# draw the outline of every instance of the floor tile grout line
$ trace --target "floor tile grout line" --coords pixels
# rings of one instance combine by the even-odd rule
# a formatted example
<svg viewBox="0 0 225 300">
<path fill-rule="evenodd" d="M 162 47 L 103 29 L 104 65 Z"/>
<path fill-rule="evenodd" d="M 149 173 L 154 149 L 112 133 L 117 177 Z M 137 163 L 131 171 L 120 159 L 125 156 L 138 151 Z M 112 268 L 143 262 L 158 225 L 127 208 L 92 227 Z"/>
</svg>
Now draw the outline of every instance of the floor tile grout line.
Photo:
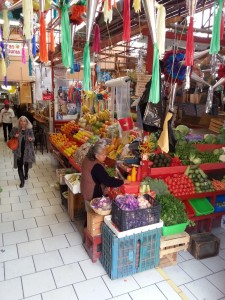
<svg viewBox="0 0 225 300">
<path fill-rule="evenodd" d="M 212 282 L 208 279 L 208 276 L 211 276 L 209 275 L 204 278 L 217 289 L 223 294 L 224 297 L 225 295 L 225 293 L 222 292 L 224 291 L 222 291 Z M 215 274 L 214 272 L 213 276 Z M 222 272 L 221 270 L 220 272 Z"/>
</svg>

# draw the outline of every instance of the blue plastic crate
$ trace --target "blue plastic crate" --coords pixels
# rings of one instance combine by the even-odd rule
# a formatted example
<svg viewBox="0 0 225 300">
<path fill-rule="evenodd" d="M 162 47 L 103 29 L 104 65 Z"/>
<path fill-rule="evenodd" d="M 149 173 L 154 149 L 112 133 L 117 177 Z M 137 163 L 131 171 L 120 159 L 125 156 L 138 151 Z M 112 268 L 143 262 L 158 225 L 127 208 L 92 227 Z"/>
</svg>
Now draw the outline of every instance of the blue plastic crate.
<svg viewBox="0 0 225 300">
<path fill-rule="evenodd" d="M 149 231 L 139 233 L 121 238 L 118 238 L 111 230 L 107 225 L 103 223 L 102 226 L 102 251 L 101 255 L 100 260 L 107 273 L 111 279 L 114 279 L 132 275 L 133 274 L 154 268 L 158 266 L 159 262 L 161 228 L 157 228 Z"/>
<path fill-rule="evenodd" d="M 225 210 L 225 206 L 220 206 L 219 203 L 224 203 L 225 205 L 225 195 L 218 195 L 216 198 L 216 203 L 214 208 L 214 212 L 224 212 Z"/>
</svg>

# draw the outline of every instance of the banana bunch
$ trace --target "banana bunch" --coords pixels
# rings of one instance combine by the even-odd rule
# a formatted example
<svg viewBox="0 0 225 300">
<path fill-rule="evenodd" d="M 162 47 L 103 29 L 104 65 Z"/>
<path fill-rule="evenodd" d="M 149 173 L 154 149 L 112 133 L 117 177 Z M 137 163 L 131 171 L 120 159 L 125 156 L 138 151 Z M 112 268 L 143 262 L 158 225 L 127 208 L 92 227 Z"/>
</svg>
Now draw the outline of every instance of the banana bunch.
<svg viewBox="0 0 225 300">
<path fill-rule="evenodd" d="M 80 175 L 73 174 L 69 179 L 70 180 L 68 180 L 71 185 L 74 185 L 78 183 L 80 179 Z"/>
<path fill-rule="evenodd" d="M 89 113 L 89 110 L 87 106 L 85 105 L 82 106 L 82 111 L 85 115 L 85 113 Z"/>
<path fill-rule="evenodd" d="M 114 151 L 111 151 L 108 155 L 109 158 L 113 160 L 116 160 L 117 158 L 117 150 L 112 150 Z"/>
<path fill-rule="evenodd" d="M 97 116 L 96 115 L 92 115 L 88 122 L 90 123 L 88 124 L 94 125 L 97 121 Z"/>
<path fill-rule="evenodd" d="M 116 151 L 118 156 L 119 155 L 121 154 L 124 147 L 122 144 L 120 144 Z"/>
<path fill-rule="evenodd" d="M 110 114 L 109 110 L 102 110 L 104 111 L 100 111 L 98 114 L 98 116 L 99 120 L 103 121 L 107 121 L 110 120 Z"/>
</svg>

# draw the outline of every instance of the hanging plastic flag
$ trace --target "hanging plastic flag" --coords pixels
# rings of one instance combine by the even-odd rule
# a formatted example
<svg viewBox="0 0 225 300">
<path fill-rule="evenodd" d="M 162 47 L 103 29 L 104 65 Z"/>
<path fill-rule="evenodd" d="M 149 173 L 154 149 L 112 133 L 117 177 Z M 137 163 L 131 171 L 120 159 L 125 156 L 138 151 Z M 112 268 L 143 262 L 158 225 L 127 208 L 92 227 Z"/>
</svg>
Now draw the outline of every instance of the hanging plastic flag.
<svg viewBox="0 0 225 300">
<path fill-rule="evenodd" d="M 46 26 L 44 14 L 43 8 L 44 6 L 43 4 L 41 5 L 40 18 L 40 44 L 39 42 L 40 48 L 40 53 L 39 51 L 40 60 L 41 62 L 46 63 L 48 60 L 47 44 L 46 35 Z M 40 1 L 42 2 L 42 0 Z"/>
<path fill-rule="evenodd" d="M 3 18 L 4 22 L 3 27 L 3 37 L 5 41 L 6 39 L 6 42 L 9 38 L 10 32 L 10 28 L 8 16 L 8 11 L 7 9 L 3 9 Z"/>
<path fill-rule="evenodd" d="M 205 111 L 207 113 L 209 113 L 212 107 L 213 102 L 213 98 L 214 90 L 221 85 L 223 85 L 225 83 L 225 79 L 224 77 L 219 80 L 219 81 L 214 84 L 214 86 L 210 86 L 208 92 Z"/>
<path fill-rule="evenodd" d="M 134 0 L 133 3 L 133 7 L 136 13 L 139 13 L 141 10 L 141 0 Z"/>
<path fill-rule="evenodd" d="M 73 48 L 73 46 L 75 37 L 77 25 L 71 24 L 70 23 L 71 37 L 71 44 Z"/>
<path fill-rule="evenodd" d="M 224 13 L 222 12 L 221 22 L 220 27 L 220 40 L 223 40 L 224 30 L 224 24 L 225 26 L 224 21 Z"/>
<path fill-rule="evenodd" d="M 190 20 L 188 28 L 187 39 L 186 48 L 185 65 L 188 66 L 193 66 L 194 62 L 194 38 L 193 34 L 194 30 L 193 23 L 194 25 L 194 18 L 192 17 L 190 17 Z"/>
<path fill-rule="evenodd" d="M 131 28 L 130 23 L 130 0 L 124 0 L 123 13 L 123 38 L 122 36 L 123 41 L 128 41 L 128 42 L 130 41 L 130 37 L 131 33 L 130 32 Z"/>
<path fill-rule="evenodd" d="M 27 40 L 31 40 L 33 35 L 33 1 L 29 0 L 24 0 L 22 1 L 23 15 L 23 20 L 24 18 L 23 27 L 23 34 Z"/>
<path fill-rule="evenodd" d="M 74 74 L 74 54 L 72 50 L 72 59 L 71 57 L 72 62 L 70 70 L 70 74 Z"/>
<path fill-rule="evenodd" d="M 104 20 L 107 24 L 107 21 L 109 24 L 112 20 L 112 15 L 113 17 L 112 13 L 113 13 L 112 9 L 109 9 L 108 1 L 111 1 L 109 0 L 105 0 L 104 3 L 103 11 L 104 13 Z"/>
<path fill-rule="evenodd" d="M 156 2 L 157 14 L 156 27 L 157 37 L 157 41 L 159 52 L 159 58 L 161 59 L 163 56 L 165 52 L 165 39 L 166 33 L 165 35 L 166 25 L 166 11 L 164 6 Z"/>
<path fill-rule="evenodd" d="M 26 58 L 25 49 L 23 45 L 22 52 L 22 63 L 25 64 L 26 64 Z"/>
<path fill-rule="evenodd" d="M 32 61 L 30 55 L 29 56 L 29 65 L 28 63 L 29 69 L 29 76 L 32 76 Z"/>
<path fill-rule="evenodd" d="M 212 32 L 212 36 L 210 46 L 210 54 L 217 54 L 220 49 L 220 27 L 222 15 L 223 1 L 225 0 L 218 0 L 218 3 L 215 2 L 214 11 L 214 20 Z"/>
<path fill-rule="evenodd" d="M 217 54 L 212 54 L 211 59 L 211 75 L 213 79 L 216 79 L 217 75 Z"/>
<path fill-rule="evenodd" d="M 36 48 L 36 39 L 35 34 L 34 32 L 32 39 L 32 53 L 33 57 L 35 57 L 37 53 Z"/>
<path fill-rule="evenodd" d="M 8 53 L 8 44 L 6 41 L 5 46 L 5 59 L 6 67 L 8 67 L 10 63 L 10 61 Z"/>
<path fill-rule="evenodd" d="M 192 72 L 191 75 L 191 79 L 197 82 L 201 83 L 205 85 L 210 86 L 210 84 L 196 74 L 197 73 Z"/>
<path fill-rule="evenodd" d="M 84 50 L 84 55 L 83 59 L 84 67 L 84 75 L 83 90 L 85 91 L 89 91 L 91 88 L 91 75 L 90 56 L 90 51 L 89 44 L 95 16 L 96 11 L 98 2 L 98 0 L 87 0 L 87 4 L 86 6 L 87 10 L 87 14 L 86 33 L 86 42 Z"/>
<path fill-rule="evenodd" d="M 70 24 L 68 11 L 69 9 L 69 5 L 67 4 L 63 4 L 61 10 L 62 8 L 61 26 L 62 38 L 61 42 L 62 54 L 62 62 L 65 67 L 70 68 L 72 64 L 72 60 L 71 62 L 72 56 L 72 47 L 71 43 Z"/>
<path fill-rule="evenodd" d="M 191 67 L 189 66 L 187 66 L 186 69 L 185 79 L 184 90 L 189 90 L 190 88 L 190 81 Z"/>
<path fill-rule="evenodd" d="M 92 48 L 95 53 L 99 53 L 101 49 L 100 44 L 100 28 L 98 24 L 95 24 L 94 31 L 93 47 L 94 48 Z"/>
<path fill-rule="evenodd" d="M 50 32 L 50 49 L 48 49 L 52 52 L 55 52 L 55 48 L 54 37 L 54 29 L 51 29 Z"/>
</svg>

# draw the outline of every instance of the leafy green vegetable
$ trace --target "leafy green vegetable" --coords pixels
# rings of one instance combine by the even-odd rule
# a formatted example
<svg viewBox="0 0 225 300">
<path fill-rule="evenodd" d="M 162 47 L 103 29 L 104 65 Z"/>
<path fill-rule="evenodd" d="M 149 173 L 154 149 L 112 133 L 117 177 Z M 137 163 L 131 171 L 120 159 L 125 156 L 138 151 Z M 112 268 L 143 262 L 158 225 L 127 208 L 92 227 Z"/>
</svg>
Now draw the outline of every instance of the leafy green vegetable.
<svg viewBox="0 0 225 300">
<path fill-rule="evenodd" d="M 156 198 L 160 203 L 161 205 L 161 218 L 164 222 L 164 226 L 169 226 L 177 224 L 185 223 L 189 223 L 189 220 L 187 214 L 185 210 L 185 206 L 182 201 L 169 194 L 170 195 L 157 195 Z"/>
<path fill-rule="evenodd" d="M 162 195 L 169 194 L 168 188 L 164 181 L 160 179 L 153 179 L 149 177 L 147 177 L 140 183 L 143 185 L 149 185 L 151 190 L 152 190 L 158 195 Z"/>
<path fill-rule="evenodd" d="M 205 134 L 204 137 L 204 142 L 208 144 L 216 144 L 217 142 L 217 137 L 213 134 Z"/>
<path fill-rule="evenodd" d="M 190 130 L 187 126 L 183 125 L 178 125 L 175 129 L 175 131 L 179 131 L 183 136 L 183 137 L 187 135 L 188 133 L 189 135 Z"/>
</svg>

